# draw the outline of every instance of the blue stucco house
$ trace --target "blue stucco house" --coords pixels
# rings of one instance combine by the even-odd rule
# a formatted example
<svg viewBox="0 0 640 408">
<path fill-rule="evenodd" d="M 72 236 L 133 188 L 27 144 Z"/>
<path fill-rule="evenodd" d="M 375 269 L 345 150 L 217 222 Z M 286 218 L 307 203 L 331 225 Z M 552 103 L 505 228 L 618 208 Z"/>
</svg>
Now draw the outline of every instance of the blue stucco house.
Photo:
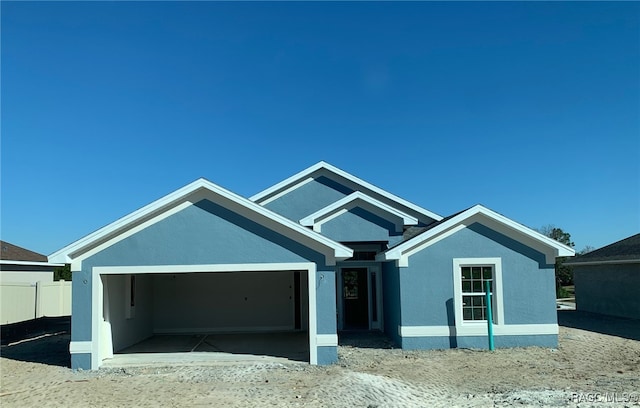
<svg viewBox="0 0 640 408">
<path fill-rule="evenodd" d="M 443 218 L 322 161 L 247 199 L 202 178 L 124 217 L 50 255 L 49 262 L 71 263 L 73 274 L 73 298 L 71 352 L 73 368 L 94 369 L 115 353 L 154 335 L 170 333 L 252 333 L 276 331 L 306 334 L 310 364 L 329 364 L 337 361 L 338 334 L 347 330 L 381 330 L 403 349 L 486 347 L 484 281 L 492 282 L 495 342 L 497 347 L 532 346 L 556 347 L 558 330 L 555 301 L 554 258 L 575 255 L 572 249 L 480 205 Z"/>
</svg>

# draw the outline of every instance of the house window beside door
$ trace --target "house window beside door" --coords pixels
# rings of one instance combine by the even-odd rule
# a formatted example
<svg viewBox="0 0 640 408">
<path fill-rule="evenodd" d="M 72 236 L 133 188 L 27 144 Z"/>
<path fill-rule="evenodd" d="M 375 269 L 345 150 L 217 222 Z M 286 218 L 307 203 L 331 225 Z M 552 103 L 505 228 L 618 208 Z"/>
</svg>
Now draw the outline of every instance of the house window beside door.
<svg viewBox="0 0 640 408">
<path fill-rule="evenodd" d="M 487 312 L 486 301 L 486 282 L 489 282 L 490 288 L 490 292 L 493 292 L 493 265 L 484 265 L 480 266 L 460 266 L 462 291 L 462 312 L 463 320 L 468 321 L 486 321 Z"/>
<path fill-rule="evenodd" d="M 504 318 L 502 291 L 502 265 L 501 258 L 458 258 L 453 260 L 454 299 L 455 319 L 456 326 L 478 323 L 486 323 L 487 310 L 485 284 L 489 281 L 492 303 L 493 324 L 503 324 Z"/>
</svg>

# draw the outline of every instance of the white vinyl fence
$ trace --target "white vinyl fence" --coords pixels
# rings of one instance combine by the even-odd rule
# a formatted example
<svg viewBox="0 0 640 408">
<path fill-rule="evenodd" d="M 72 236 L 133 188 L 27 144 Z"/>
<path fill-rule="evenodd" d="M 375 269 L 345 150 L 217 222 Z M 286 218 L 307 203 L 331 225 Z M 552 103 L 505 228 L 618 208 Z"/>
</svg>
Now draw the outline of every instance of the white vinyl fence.
<svg viewBox="0 0 640 408">
<path fill-rule="evenodd" d="M 35 283 L 4 283 L 0 284 L 0 324 L 9 324 L 33 319 L 41 317 L 48 317 L 67 316 L 71 315 L 71 282 L 62 281 L 46 282 L 39 281 Z"/>
</svg>

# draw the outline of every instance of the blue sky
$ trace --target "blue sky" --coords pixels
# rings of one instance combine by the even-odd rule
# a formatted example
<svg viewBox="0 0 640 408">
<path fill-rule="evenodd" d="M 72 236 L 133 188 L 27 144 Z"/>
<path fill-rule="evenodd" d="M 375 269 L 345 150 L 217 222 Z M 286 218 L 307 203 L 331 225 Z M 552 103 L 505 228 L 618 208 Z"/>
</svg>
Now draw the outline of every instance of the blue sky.
<svg viewBox="0 0 640 408">
<path fill-rule="evenodd" d="M 355 3 L 85 2 L 1 2 L 1 239 L 48 254 L 202 176 L 247 198 L 322 159 L 395 194 L 444 216 L 480 203 L 532 228 L 553 224 L 570 232 L 578 250 L 587 245 L 598 247 L 640 232 L 640 3 L 562 2 L 453 2 Z"/>
</svg>

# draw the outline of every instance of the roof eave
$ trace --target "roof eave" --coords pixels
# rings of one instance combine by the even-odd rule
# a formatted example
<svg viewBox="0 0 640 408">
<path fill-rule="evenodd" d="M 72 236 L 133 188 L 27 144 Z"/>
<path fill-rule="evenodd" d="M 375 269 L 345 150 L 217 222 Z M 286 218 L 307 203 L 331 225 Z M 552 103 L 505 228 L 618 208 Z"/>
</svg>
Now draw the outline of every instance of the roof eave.
<svg viewBox="0 0 640 408">
<path fill-rule="evenodd" d="M 323 161 L 319 162 L 272 186 L 250 197 L 250 200 L 259 203 L 263 202 L 279 192 L 293 186 L 297 183 L 307 178 L 312 174 L 317 171 L 324 169 L 339 176 L 400 204 L 416 212 L 439 222 L 443 217 L 401 198 L 340 169 Z"/>
<path fill-rule="evenodd" d="M 92 247 L 98 242 L 105 242 L 112 238 L 117 236 L 133 226 L 140 220 L 146 217 L 151 218 L 160 213 L 165 209 L 201 189 L 205 189 L 252 211 L 276 223 L 284 226 L 304 236 L 321 245 L 334 251 L 333 255 L 337 260 L 346 259 L 353 255 L 353 251 L 347 247 L 322 235 L 308 229 L 262 206 L 221 187 L 203 178 L 201 178 L 121 218 L 67 246 L 51 254 L 48 258 L 50 262 L 70 263 L 87 248 Z"/>
<path fill-rule="evenodd" d="M 569 257 L 575 255 L 575 250 L 572 248 L 543 235 L 533 230 L 503 216 L 481 205 L 477 205 L 466 210 L 437 226 L 393 248 L 386 252 L 379 254 L 375 259 L 381 261 L 398 260 L 402 260 L 404 255 L 408 252 L 450 230 L 458 225 L 462 225 L 464 221 L 478 214 L 481 214 L 502 224 L 519 234 L 522 234 L 538 241 L 545 246 L 553 250 L 555 257 Z"/>
</svg>

